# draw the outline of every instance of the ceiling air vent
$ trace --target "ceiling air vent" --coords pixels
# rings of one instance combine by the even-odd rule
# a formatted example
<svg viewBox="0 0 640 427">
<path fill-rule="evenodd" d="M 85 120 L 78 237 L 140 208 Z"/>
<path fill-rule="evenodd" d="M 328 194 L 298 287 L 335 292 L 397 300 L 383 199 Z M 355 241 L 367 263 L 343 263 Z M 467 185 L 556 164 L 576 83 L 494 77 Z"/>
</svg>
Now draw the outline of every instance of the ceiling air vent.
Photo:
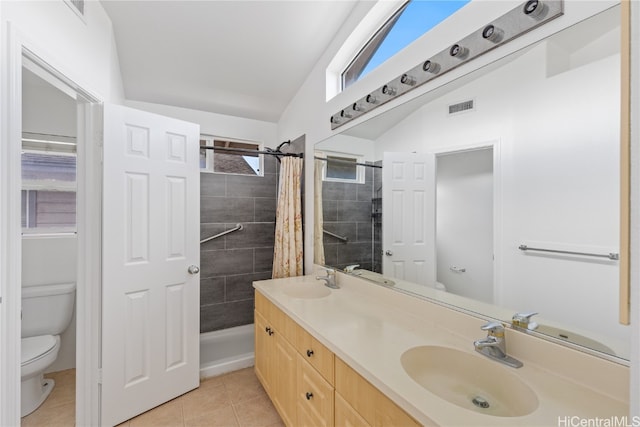
<svg viewBox="0 0 640 427">
<path fill-rule="evenodd" d="M 448 107 L 450 115 L 459 113 L 467 111 L 471 111 L 474 110 L 474 100 L 470 100 L 466 101 L 451 105 Z"/>
</svg>

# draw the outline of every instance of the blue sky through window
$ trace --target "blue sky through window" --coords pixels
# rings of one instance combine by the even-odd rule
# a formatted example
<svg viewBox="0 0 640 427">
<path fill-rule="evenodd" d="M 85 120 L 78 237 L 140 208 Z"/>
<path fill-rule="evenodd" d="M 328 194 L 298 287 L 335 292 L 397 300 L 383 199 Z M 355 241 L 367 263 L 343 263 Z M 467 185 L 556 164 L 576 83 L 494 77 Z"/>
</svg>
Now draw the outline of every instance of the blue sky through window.
<svg viewBox="0 0 640 427">
<path fill-rule="evenodd" d="M 359 77 L 360 78 L 431 29 L 461 8 L 471 1 L 469 0 L 411 0 L 387 36 L 376 51 L 367 65 L 363 70 Z"/>
</svg>

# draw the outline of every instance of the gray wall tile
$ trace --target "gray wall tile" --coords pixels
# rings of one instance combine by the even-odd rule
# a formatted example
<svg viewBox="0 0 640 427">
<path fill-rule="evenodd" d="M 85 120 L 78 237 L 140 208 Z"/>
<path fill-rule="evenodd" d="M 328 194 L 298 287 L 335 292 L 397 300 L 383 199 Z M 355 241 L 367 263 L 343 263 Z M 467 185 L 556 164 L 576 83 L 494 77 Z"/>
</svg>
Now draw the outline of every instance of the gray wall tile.
<svg viewBox="0 0 640 427">
<path fill-rule="evenodd" d="M 222 174 L 214 173 L 208 173 L 204 172 L 200 174 L 200 184 L 201 188 L 200 190 L 201 196 L 216 197 L 226 197 L 226 175 Z"/>
<path fill-rule="evenodd" d="M 329 222 L 325 221 L 323 225 L 323 229 L 343 237 L 346 237 L 351 242 L 357 241 L 357 224 L 352 222 Z M 339 244 L 343 243 L 338 239 L 325 233 L 323 238 L 324 242 L 331 244 Z"/>
<path fill-rule="evenodd" d="M 359 264 L 367 262 L 372 262 L 372 247 L 371 243 L 351 243 L 342 246 L 338 246 L 338 261 L 342 264 Z"/>
<path fill-rule="evenodd" d="M 225 301 L 227 302 L 252 299 L 254 294 L 253 281 L 271 279 L 271 271 L 244 275 L 234 275 L 226 277 L 226 292 Z"/>
<path fill-rule="evenodd" d="M 208 238 L 227 230 L 226 224 L 210 223 L 201 223 L 200 230 L 200 240 Z M 221 249 L 225 248 L 225 236 L 218 238 L 214 239 L 200 245 L 200 250 L 203 251 Z"/>
<path fill-rule="evenodd" d="M 255 272 L 261 272 L 272 271 L 274 254 L 274 250 L 272 246 L 271 248 L 258 248 L 254 249 L 255 253 Z"/>
<path fill-rule="evenodd" d="M 216 278 L 200 279 L 200 306 L 222 303 L 225 301 L 225 277 L 214 277 Z"/>
<path fill-rule="evenodd" d="M 343 201 L 338 201 L 338 221 L 367 222 L 371 220 L 371 202 Z"/>
<path fill-rule="evenodd" d="M 200 306 L 200 332 L 202 333 L 222 329 L 225 327 L 225 323 L 224 310 L 226 304 L 213 304 L 213 305 Z"/>
<path fill-rule="evenodd" d="M 262 177 L 242 176 L 243 175 L 228 176 L 227 183 L 227 196 L 240 197 L 276 197 L 276 188 L 277 174 L 266 174 Z"/>
<path fill-rule="evenodd" d="M 233 250 L 217 250 L 201 252 L 201 277 L 205 278 L 237 274 L 252 273 L 254 269 L 253 258 L 253 249 L 237 249 Z"/>
<path fill-rule="evenodd" d="M 274 196 L 274 198 L 254 198 L 255 208 L 254 206 L 255 213 L 254 222 L 275 222 L 276 216 L 277 200 Z"/>
<path fill-rule="evenodd" d="M 338 221 L 338 201 L 324 200 L 323 198 L 323 219 L 326 223 L 326 221 Z"/>
<path fill-rule="evenodd" d="M 201 197 L 201 209 L 200 207 L 201 222 L 206 223 L 225 223 L 248 222 L 252 222 L 254 218 L 254 200 L 251 198 L 234 198 L 212 197 Z"/>
<path fill-rule="evenodd" d="M 275 235 L 275 223 L 247 223 L 243 224 L 243 229 L 229 234 L 226 237 L 226 249 L 248 248 L 267 247 L 271 248 L 273 251 Z"/>
<path fill-rule="evenodd" d="M 323 200 L 357 200 L 357 187 L 359 184 L 352 183 L 332 182 L 328 182 L 324 181 L 323 184 L 322 194 Z"/>
<path fill-rule="evenodd" d="M 254 319 L 254 300 L 252 299 L 241 301 L 237 301 L 224 304 L 224 327 L 227 328 L 253 323 Z"/>
</svg>

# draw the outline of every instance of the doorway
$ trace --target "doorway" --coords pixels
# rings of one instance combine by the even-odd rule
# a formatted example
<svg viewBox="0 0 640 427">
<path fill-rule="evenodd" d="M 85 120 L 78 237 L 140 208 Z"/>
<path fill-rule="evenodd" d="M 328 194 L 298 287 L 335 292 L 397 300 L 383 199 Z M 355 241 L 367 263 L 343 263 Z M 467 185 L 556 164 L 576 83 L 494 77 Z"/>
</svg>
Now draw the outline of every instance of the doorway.
<svg viewBox="0 0 640 427">
<path fill-rule="evenodd" d="M 3 409 L 0 424 L 17 425 L 21 420 L 22 325 L 22 286 L 74 281 L 85 285 L 76 288 L 74 307 L 67 311 L 73 315 L 61 339 L 63 343 L 50 369 L 57 370 L 75 363 L 76 370 L 75 389 L 68 390 L 69 398 L 73 420 L 80 425 L 97 424 L 99 388 L 98 375 L 100 268 L 101 228 L 101 179 L 102 175 L 100 138 L 101 130 L 101 106 L 98 99 L 80 87 L 51 65 L 51 61 L 29 49 L 22 38 L 13 33 L 6 60 L 7 79 L 3 82 L 6 96 L 1 101 L 6 120 L 2 129 L 4 143 L 1 159 L 3 224 L 5 228 L 2 287 L 2 337 L 0 375 L 0 405 Z"/>
<path fill-rule="evenodd" d="M 78 159 L 77 154 L 77 94 L 68 87 L 57 87 L 50 83 L 45 75 L 33 65 L 22 66 L 21 208 L 22 252 L 21 268 L 22 274 L 21 288 L 40 291 L 67 284 L 78 286 L 77 275 L 78 268 L 77 235 L 76 172 Z M 66 316 L 64 330 L 58 333 L 61 341 L 54 361 L 45 370 L 44 377 L 52 387 L 44 402 L 36 409 L 22 396 L 22 422 L 31 425 L 47 424 L 52 418 L 65 423 L 75 423 L 76 312 L 74 304 L 69 313 L 61 312 L 54 315 Z M 53 312 L 39 318 L 40 313 L 32 313 L 23 307 L 22 321 L 33 324 L 35 328 L 53 323 Z M 23 323 L 22 336 L 33 336 L 35 332 L 25 331 Z"/>
<path fill-rule="evenodd" d="M 476 149 L 441 153 L 436 156 L 436 224 L 437 280 L 449 292 L 489 303 L 494 302 L 494 147 L 483 147 Z"/>
</svg>

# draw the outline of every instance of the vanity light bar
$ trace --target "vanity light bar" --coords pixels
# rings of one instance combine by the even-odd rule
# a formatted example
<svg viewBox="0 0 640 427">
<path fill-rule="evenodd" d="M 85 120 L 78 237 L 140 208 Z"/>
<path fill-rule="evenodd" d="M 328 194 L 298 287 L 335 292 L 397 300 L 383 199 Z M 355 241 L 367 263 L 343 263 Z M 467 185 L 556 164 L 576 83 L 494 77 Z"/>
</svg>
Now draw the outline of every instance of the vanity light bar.
<svg viewBox="0 0 640 427">
<path fill-rule="evenodd" d="M 563 0 L 529 0 L 454 44 L 364 97 L 334 114 L 330 117 L 331 129 L 335 129 L 391 100 L 424 84 L 491 50 L 532 30 L 537 27 L 558 17 L 563 14 Z"/>
</svg>

